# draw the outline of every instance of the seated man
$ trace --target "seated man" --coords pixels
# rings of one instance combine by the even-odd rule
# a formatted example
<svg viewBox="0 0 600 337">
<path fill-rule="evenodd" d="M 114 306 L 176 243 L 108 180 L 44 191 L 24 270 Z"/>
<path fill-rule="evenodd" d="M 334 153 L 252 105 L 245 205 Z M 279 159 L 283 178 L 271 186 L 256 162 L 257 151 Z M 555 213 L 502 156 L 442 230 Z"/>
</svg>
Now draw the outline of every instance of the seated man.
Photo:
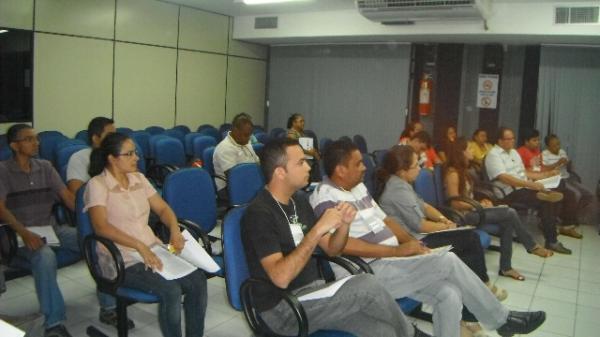
<svg viewBox="0 0 600 337">
<path fill-rule="evenodd" d="M 485 159 L 485 164 L 487 175 L 497 186 L 503 190 L 505 195 L 504 201 L 511 205 L 518 203 L 524 204 L 532 208 L 537 209 L 541 219 L 542 231 L 546 242 L 545 247 L 558 253 L 567 254 L 571 254 L 571 251 L 562 245 L 557 239 L 557 218 L 555 210 L 555 203 L 562 201 L 562 193 L 549 191 L 541 183 L 531 180 L 527 175 L 522 159 L 514 148 L 515 139 L 513 131 L 509 128 L 501 127 L 499 130 L 497 143 L 490 151 Z"/>
<path fill-rule="evenodd" d="M 259 159 L 250 143 L 250 139 L 252 135 L 253 127 L 253 123 L 247 114 L 241 113 L 234 117 L 231 130 L 228 134 L 216 147 L 213 156 L 213 162 L 215 174 L 215 181 L 218 195 L 222 199 L 227 199 L 227 178 L 226 174 L 228 170 L 241 163 L 258 163 Z"/>
<path fill-rule="evenodd" d="M 10 226 L 22 240 L 25 246 L 18 249 L 17 256 L 26 260 L 30 263 L 41 311 L 45 318 L 46 336 L 58 337 L 71 336 L 62 323 L 65 319 L 65 303 L 57 282 L 56 257 L 51 247 L 45 243 L 44 239 L 30 229 L 34 226 L 51 226 L 60 242 L 60 247 L 78 254 L 79 250 L 75 228 L 57 224 L 52 214 L 53 205 L 60 200 L 70 209 L 74 209 L 74 196 L 66 187 L 57 173 L 48 161 L 33 158 L 38 153 L 39 143 L 38 136 L 31 126 L 24 124 L 15 124 L 7 131 L 7 141 L 13 153 L 13 158 L 0 163 L 0 220 Z"/>
<path fill-rule="evenodd" d="M 277 139 L 266 145 L 261 155 L 261 165 L 267 184 L 251 203 L 242 219 L 242 238 L 251 277 L 270 281 L 274 285 L 298 295 L 306 294 L 323 287 L 324 283 L 319 274 L 317 264 L 312 255 L 317 245 L 328 255 L 338 255 L 348 239 L 349 226 L 357 211 L 346 203 L 335 204 L 317 222 L 307 200 L 302 193 L 295 193 L 307 184 L 310 170 L 302 150 L 297 141 L 289 139 Z M 410 325 L 390 294 L 369 274 L 361 274 L 350 279 L 331 297 L 301 301 L 309 322 L 309 333 L 322 329 L 344 330 L 361 337 L 390 336 L 429 336 Z M 281 300 L 276 292 L 266 289 L 257 289 L 253 300 L 262 317 L 273 331 L 288 335 L 296 332 L 295 317 L 286 302 Z"/>
<path fill-rule="evenodd" d="M 535 129 L 526 129 L 523 136 L 524 141 L 523 145 L 517 149 L 525 167 L 527 177 L 532 180 L 538 180 L 561 174 L 559 168 L 564 164 L 564 159 L 549 165 L 543 165 L 540 144 L 539 131 Z M 565 181 L 561 181 L 560 185 L 555 189 L 562 193 L 564 197 L 561 204 L 560 217 L 562 221 L 562 225 L 558 226 L 559 234 L 570 236 L 576 238 L 581 239 L 582 235 L 576 231 L 575 226 L 577 223 L 577 212 L 579 211 L 577 203 L 577 195 L 565 187 Z"/>
<path fill-rule="evenodd" d="M 357 147 L 349 142 L 338 141 L 331 144 L 324 153 L 324 164 L 327 177 L 315 190 L 309 199 L 317 217 L 344 201 L 350 203 L 358 209 L 358 213 L 351 225 L 349 237 L 342 253 L 364 258 L 370 264 L 376 277 L 395 298 L 408 296 L 433 306 L 434 336 L 460 337 L 461 310 L 463 303 L 486 328 L 497 330 L 501 336 L 511 336 L 516 333 L 523 334 L 531 332 L 545 321 L 545 312 L 514 312 L 501 305 L 485 284 L 452 252 L 433 254 L 392 218 L 386 215 L 371 197 L 362 181 L 366 169 L 362 161 L 362 157 Z M 333 267 L 336 275 L 344 274 L 339 268 Z"/>
<path fill-rule="evenodd" d="M 595 197 L 575 176 L 570 173 L 572 169 L 572 164 L 566 152 L 561 147 L 561 143 L 559 137 L 553 133 L 544 138 L 546 148 L 542 153 L 542 167 L 558 168 L 563 182 L 564 182 L 565 198 L 566 200 L 568 195 L 572 195 L 572 199 L 570 198 L 563 203 L 563 211 L 567 209 L 576 210 L 575 214 L 570 215 L 574 217 L 573 222 L 582 223 L 578 218 L 578 211 L 584 211 L 588 206 L 593 205 L 592 209 L 594 218 L 590 219 L 595 223 L 600 222 L 599 206 Z"/>
<path fill-rule="evenodd" d="M 99 148 L 101 143 L 105 136 L 116 131 L 115 125 L 113 120 L 105 117 L 95 117 L 90 122 L 87 129 L 88 133 L 88 141 L 91 147 L 80 150 L 72 155 L 69 160 L 67 167 L 67 188 L 75 195 L 81 186 L 91 179 L 88 172 L 90 161 L 90 155 L 93 148 Z M 100 306 L 99 321 L 117 327 L 116 301 L 114 297 L 101 293 L 97 293 Z M 128 319 L 128 328 L 132 329 L 135 325 L 133 321 Z"/>
</svg>

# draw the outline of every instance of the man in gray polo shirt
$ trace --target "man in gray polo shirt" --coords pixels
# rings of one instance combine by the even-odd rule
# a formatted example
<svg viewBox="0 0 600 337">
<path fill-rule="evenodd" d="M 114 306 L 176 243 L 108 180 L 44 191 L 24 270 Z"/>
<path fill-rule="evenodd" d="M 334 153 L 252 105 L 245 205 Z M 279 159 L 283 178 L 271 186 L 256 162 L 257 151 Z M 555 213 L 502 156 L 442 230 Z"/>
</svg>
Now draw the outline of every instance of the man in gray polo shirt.
<svg viewBox="0 0 600 337">
<path fill-rule="evenodd" d="M 33 158 L 38 152 L 39 146 L 38 136 L 32 127 L 25 124 L 17 124 L 8 129 L 7 140 L 13 154 L 13 158 L 0 163 L 0 220 L 10 226 L 23 241 L 24 246 L 18 249 L 17 256 L 28 261 L 34 278 L 36 291 L 42 313 L 45 317 L 46 336 L 57 337 L 71 336 L 62 323 L 65 319 L 65 303 L 57 282 L 56 257 L 54 251 L 45 243 L 44 239 L 30 229 L 34 226 L 52 226 L 60 242 L 60 247 L 79 254 L 76 230 L 74 228 L 57 224 L 52 214 L 52 206 L 60 200 L 70 209 L 74 209 L 74 196 L 68 190 L 51 164 L 47 161 Z"/>
</svg>

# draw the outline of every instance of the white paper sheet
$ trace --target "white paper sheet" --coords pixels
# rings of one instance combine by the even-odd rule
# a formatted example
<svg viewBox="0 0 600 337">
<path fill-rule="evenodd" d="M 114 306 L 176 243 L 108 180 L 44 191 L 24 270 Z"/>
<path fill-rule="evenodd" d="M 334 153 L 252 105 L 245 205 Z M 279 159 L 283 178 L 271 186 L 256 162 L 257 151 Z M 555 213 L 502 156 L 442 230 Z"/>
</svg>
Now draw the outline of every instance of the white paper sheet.
<svg viewBox="0 0 600 337">
<path fill-rule="evenodd" d="M 543 179 L 537 180 L 536 182 L 543 184 L 546 189 L 550 189 L 558 187 L 559 183 L 560 184 L 561 177 L 560 175 L 557 175 Z"/>
<path fill-rule="evenodd" d="M 184 248 L 180 254 L 181 257 L 196 266 L 210 273 L 214 273 L 220 270 L 219 266 L 206 251 L 193 237 L 186 229 L 181 233 L 186 241 Z"/>
<path fill-rule="evenodd" d="M 453 247 L 452 245 L 447 245 L 441 247 L 430 249 L 430 252 L 427 254 L 416 255 L 412 256 L 402 257 L 389 257 L 383 258 L 386 260 L 403 260 L 418 259 L 425 258 L 431 256 L 440 256 L 445 254 L 450 251 Z"/>
<path fill-rule="evenodd" d="M 301 147 L 305 150 L 309 150 L 313 149 L 314 145 L 313 142 L 313 138 L 309 137 L 300 137 L 298 140 Z M 309 159 L 313 159 L 313 157 L 311 156 L 306 155 L 305 158 Z"/>
<path fill-rule="evenodd" d="M 0 336 L 5 337 L 21 337 L 25 336 L 25 332 L 24 332 L 17 328 L 0 319 Z"/>
<path fill-rule="evenodd" d="M 197 268 L 188 262 L 174 254 L 169 252 L 163 245 L 156 245 L 151 248 L 151 251 L 162 261 L 162 270 L 156 272 L 162 276 L 167 280 L 177 279 L 185 276 L 193 272 Z M 133 258 L 141 262 L 145 261 L 137 251 L 132 253 Z"/>
<path fill-rule="evenodd" d="M 326 298 L 333 296 L 341 287 L 345 283 L 355 275 L 350 275 L 341 279 L 329 284 L 325 287 L 310 293 L 298 297 L 298 301 L 305 301 Z"/>
<path fill-rule="evenodd" d="M 60 246 L 60 242 L 52 226 L 48 225 L 49 226 L 32 226 L 26 227 L 26 229 L 36 234 L 45 239 L 47 245 L 52 246 Z M 24 243 L 19 235 L 17 235 L 17 241 L 19 247 L 23 247 Z"/>
</svg>

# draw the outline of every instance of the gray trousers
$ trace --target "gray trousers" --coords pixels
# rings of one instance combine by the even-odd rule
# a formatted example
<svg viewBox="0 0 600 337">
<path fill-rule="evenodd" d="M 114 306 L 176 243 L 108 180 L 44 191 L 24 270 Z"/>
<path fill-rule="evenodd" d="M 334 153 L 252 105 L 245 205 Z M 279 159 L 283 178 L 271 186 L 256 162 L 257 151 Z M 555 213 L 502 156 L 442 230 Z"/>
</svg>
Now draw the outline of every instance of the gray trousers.
<svg viewBox="0 0 600 337">
<path fill-rule="evenodd" d="M 441 337 L 460 337 L 460 327 L 461 313 L 463 304 L 471 311 L 480 323 L 490 330 L 495 330 L 504 324 L 508 316 L 508 309 L 501 305 L 484 283 L 453 253 L 449 252 L 441 256 L 432 254 L 410 259 L 381 259 L 375 260 L 370 263 L 376 277 L 395 298 L 408 297 L 433 306 L 433 316 L 434 336 Z M 332 266 L 338 278 L 347 273 L 336 266 Z"/>
<path fill-rule="evenodd" d="M 347 331 L 358 337 L 414 337 L 414 329 L 408 321 L 391 295 L 376 279 L 372 274 L 361 274 L 354 277 L 345 283 L 332 297 L 301 302 L 308 318 L 309 326 L 309 334 L 322 329 Z M 273 308 L 262 313 L 262 317 L 272 330 L 285 335 L 296 334 L 298 330 L 298 324 L 289 306 L 282 302 Z M 303 288 L 298 293 L 303 294 L 315 289 Z"/>
</svg>

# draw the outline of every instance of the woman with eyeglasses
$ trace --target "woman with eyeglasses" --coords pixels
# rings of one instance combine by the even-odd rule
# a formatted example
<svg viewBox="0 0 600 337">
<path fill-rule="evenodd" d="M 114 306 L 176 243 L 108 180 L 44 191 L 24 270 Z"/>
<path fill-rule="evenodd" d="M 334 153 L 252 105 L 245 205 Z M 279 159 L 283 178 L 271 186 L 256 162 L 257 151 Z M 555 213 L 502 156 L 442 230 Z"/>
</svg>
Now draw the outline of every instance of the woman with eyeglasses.
<svg viewBox="0 0 600 337">
<path fill-rule="evenodd" d="M 479 201 L 472 200 L 471 203 L 455 200 L 451 201 L 451 206 L 465 216 L 466 221 L 474 223 L 478 222 L 479 214 L 475 207 L 481 207 L 487 223 L 499 225 L 502 231 L 500 238 L 500 266 L 499 275 L 509 277 L 521 281 L 525 280 L 524 276 L 511 267 L 513 232 L 529 253 L 545 258 L 553 255 L 552 251 L 546 249 L 535 242 L 530 233 L 527 232 L 516 211 L 512 208 L 504 206 L 494 206 L 491 200 L 483 199 Z M 464 138 L 460 136 L 448 153 L 448 159 L 444 167 L 444 181 L 447 197 L 453 197 L 463 196 L 473 200 L 473 181 L 467 172 L 472 155 Z"/>
<path fill-rule="evenodd" d="M 166 337 L 181 337 L 181 296 L 184 295 L 183 306 L 185 314 L 185 337 L 199 337 L 203 336 L 207 299 L 207 284 L 205 274 L 198 269 L 184 277 L 173 280 L 167 280 L 154 271 L 162 270 L 162 261 L 150 250 L 152 246 L 161 243 L 148 225 L 150 209 L 157 214 L 170 231 L 170 244 L 177 251 L 181 251 L 185 244 L 175 214 L 143 175 L 137 171 L 137 156 L 134 142 L 126 135 L 119 133 L 107 135 L 99 148 L 92 150 L 89 171 L 91 178 L 84 194 L 85 208 L 89 212 L 95 233 L 116 243 L 125 263 L 125 275 L 123 286 L 151 293 L 159 297 L 158 318 L 162 335 Z M 135 251 L 143 258 L 143 263 L 132 258 Z M 100 255 L 100 264 L 104 261 Z"/>
<path fill-rule="evenodd" d="M 420 171 L 417 154 L 411 146 L 403 145 L 396 145 L 390 149 L 384 158 L 382 167 L 376 172 L 378 201 L 384 212 L 406 227 L 414 237 L 422 241 L 427 247 L 434 248 L 452 244 L 452 251 L 483 281 L 499 300 L 504 300 L 507 296 L 507 291 L 491 284 L 487 271 L 483 249 L 480 242 L 478 234 L 472 230 L 456 230 L 457 224 L 446 218 L 442 213 L 432 206 L 426 203 L 417 195 L 412 186 Z M 485 336 L 473 315 L 464 308 L 463 313 L 463 320 L 471 323 L 463 322 L 463 325 L 478 336 Z"/>
</svg>

